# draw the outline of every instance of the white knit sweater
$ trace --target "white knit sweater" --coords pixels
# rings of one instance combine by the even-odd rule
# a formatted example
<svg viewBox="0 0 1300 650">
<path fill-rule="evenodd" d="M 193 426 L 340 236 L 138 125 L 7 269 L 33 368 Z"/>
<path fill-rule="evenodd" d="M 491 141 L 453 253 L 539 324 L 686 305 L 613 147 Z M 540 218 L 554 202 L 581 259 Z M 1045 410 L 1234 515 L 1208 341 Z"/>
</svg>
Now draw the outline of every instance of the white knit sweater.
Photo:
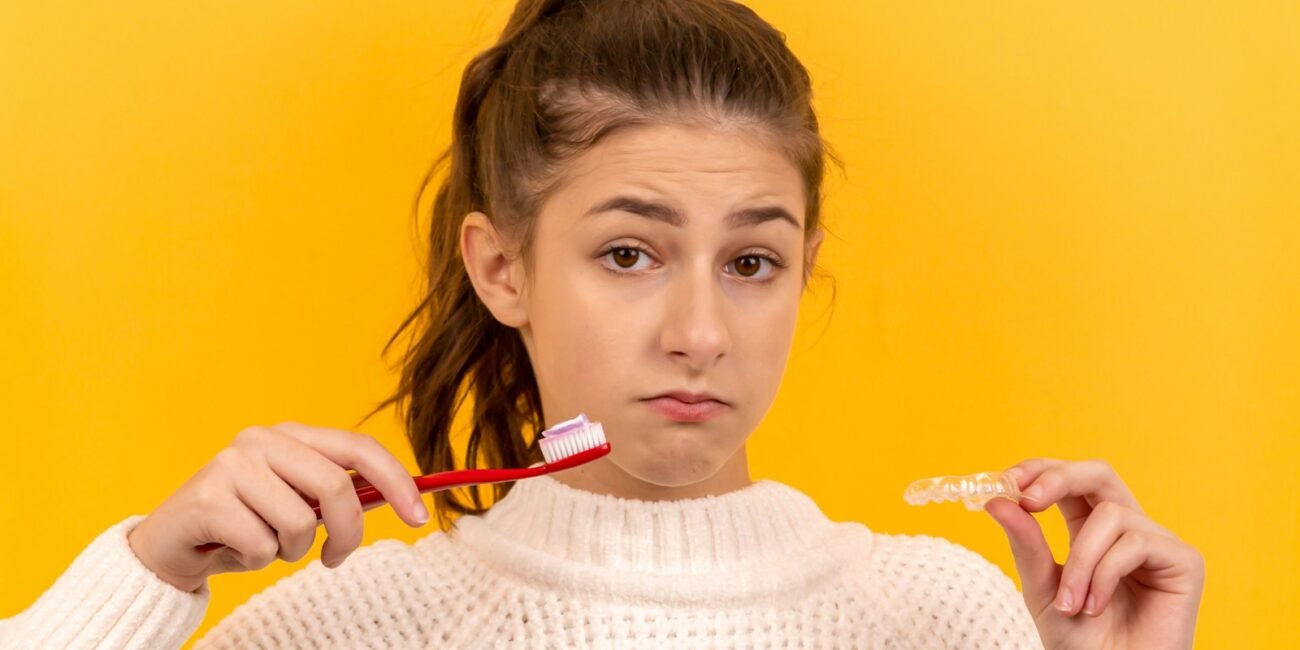
<svg viewBox="0 0 1300 650">
<path fill-rule="evenodd" d="M 462 517 L 451 533 L 435 532 L 411 544 L 388 539 L 361 547 L 333 572 L 315 560 L 247 600 L 199 640 L 194 648 L 561 648 L 614 647 L 1042 648 L 1035 626 L 1014 584 L 1000 569 L 969 549 L 937 537 L 879 534 L 858 523 L 830 521 L 806 494 L 768 479 L 724 495 L 679 501 L 629 500 L 577 490 L 546 476 L 520 482 L 485 515 Z M 0 648 L 178 648 L 197 630 L 209 602 L 209 586 L 189 594 L 157 578 L 131 552 L 125 535 L 144 516 L 136 514 L 101 533 L 31 607 L 0 624 Z"/>
</svg>

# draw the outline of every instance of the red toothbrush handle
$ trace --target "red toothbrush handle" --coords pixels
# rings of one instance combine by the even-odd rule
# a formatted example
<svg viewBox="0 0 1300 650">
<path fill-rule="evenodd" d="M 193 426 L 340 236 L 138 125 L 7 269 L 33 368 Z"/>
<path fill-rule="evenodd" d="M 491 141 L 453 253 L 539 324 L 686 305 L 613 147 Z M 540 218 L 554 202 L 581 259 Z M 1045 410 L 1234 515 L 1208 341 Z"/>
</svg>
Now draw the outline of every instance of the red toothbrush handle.
<svg viewBox="0 0 1300 650">
<path fill-rule="evenodd" d="M 549 464 L 517 469 L 471 469 L 447 471 L 413 478 L 419 492 L 425 493 L 472 485 L 480 485 L 521 480 L 571 468 L 607 455 L 610 451 L 610 445 L 606 443 Z M 351 477 L 363 510 L 370 510 L 387 502 L 380 491 L 359 474 L 352 473 Z M 303 495 L 304 500 L 309 504 L 316 515 L 318 524 L 323 522 L 318 500 Z M 194 547 L 196 551 L 205 553 L 224 547 L 223 543 L 209 542 Z"/>
</svg>

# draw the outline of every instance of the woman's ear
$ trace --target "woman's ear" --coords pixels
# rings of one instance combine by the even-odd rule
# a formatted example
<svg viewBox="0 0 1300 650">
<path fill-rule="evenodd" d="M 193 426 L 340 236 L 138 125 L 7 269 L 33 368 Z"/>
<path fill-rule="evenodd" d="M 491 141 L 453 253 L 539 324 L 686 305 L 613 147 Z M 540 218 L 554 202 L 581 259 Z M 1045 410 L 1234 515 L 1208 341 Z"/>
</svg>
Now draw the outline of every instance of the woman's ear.
<svg viewBox="0 0 1300 650">
<path fill-rule="evenodd" d="M 508 255 L 505 240 L 484 213 L 476 211 L 467 215 L 462 222 L 460 234 L 460 251 L 468 274 L 476 293 L 496 319 L 508 327 L 519 328 L 527 324 L 527 316 L 522 290 L 524 279 L 522 265 L 516 256 Z"/>
</svg>

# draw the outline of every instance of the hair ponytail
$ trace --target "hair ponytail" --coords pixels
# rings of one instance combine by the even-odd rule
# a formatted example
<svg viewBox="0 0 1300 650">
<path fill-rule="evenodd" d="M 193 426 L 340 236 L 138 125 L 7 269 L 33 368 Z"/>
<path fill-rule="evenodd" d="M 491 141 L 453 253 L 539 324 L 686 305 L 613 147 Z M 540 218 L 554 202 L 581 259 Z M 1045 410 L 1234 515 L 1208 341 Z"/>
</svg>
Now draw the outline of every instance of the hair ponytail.
<svg viewBox="0 0 1300 650">
<path fill-rule="evenodd" d="M 837 160 L 819 136 L 808 73 L 784 44 L 784 37 L 745 6 L 726 0 L 520 0 L 495 44 L 473 58 L 464 70 L 453 116 L 451 145 L 431 166 L 416 195 L 414 212 L 438 171 L 446 164 L 447 174 L 438 186 L 429 221 L 425 296 L 384 346 L 384 355 L 407 327 L 419 324 L 404 356 L 398 388 L 361 421 L 395 403 L 423 473 L 481 466 L 522 467 L 543 460 L 535 440 L 545 421 L 536 377 L 518 331 L 497 321 L 474 292 L 458 248 L 462 218 L 474 211 L 486 212 L 496 228 L 517 245 L 530 270 L 533 221 L 544 201 L 562 180 L 566 162 L 614 130 L 638 124 L 706 121 L 762 129 L 802 173 L 807 203 L 805 233 L 818 229 L 824 156 Z M 470 486 L 468 503 L 453 490 L 433 493 L 439 524 L 447 530 L 452 514 L 479 514 L 487 509 L 480 486 Z M 452 447 L 452 424 L 467 398 L 473 401 L 470 433 L 463 452 Z M 504 496 L 512 485 L 495 483 L 493 502 Z"/>
</svg>

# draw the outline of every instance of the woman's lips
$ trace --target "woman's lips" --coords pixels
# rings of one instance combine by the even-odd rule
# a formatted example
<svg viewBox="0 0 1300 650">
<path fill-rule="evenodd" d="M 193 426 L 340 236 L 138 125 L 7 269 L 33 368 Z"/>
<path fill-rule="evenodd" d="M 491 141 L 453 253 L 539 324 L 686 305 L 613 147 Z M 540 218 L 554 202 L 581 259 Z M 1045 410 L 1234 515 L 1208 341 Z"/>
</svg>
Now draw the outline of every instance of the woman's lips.
<svg viewBox="0 0 1300 650">
<path fill-rule="evenodd" d="M 715 400 L 707 400 L 691 403 L 685 402 L 669 396 L 663 396 L 641 401 L 647 405 L 653 410 L 666 417 L 675 421 L 686 422 L 697 422 L 707 420 L 720 414 L 730 407 L 726 404 Z"/>
</svg>

